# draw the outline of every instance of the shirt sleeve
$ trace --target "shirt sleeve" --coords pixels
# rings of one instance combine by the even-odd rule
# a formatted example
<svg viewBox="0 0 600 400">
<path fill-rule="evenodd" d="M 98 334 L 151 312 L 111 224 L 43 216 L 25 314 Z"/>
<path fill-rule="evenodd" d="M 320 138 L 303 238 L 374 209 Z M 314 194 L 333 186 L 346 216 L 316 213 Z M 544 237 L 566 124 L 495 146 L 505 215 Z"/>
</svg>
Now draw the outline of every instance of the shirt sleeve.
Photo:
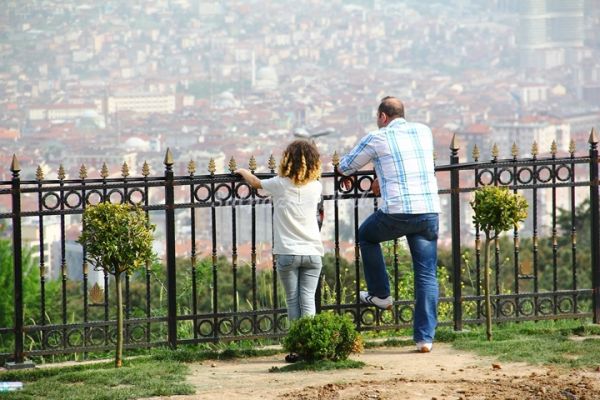
<svg viewBox="0 0 600 400">
<path fill-rule="evenodd" d="M 283 189 L 281 182 L 281 180 L 279 176 L 274 176 L 276 177 L 268 178 L 270 179 L 261 180 L 261 184 L 262 188 L 270 194 L 273 195 L 277 195 L 281 193 Z"/>
<path fill-rule="evenodd" d="M 359 142 L 349 153 L 342 157 L 338 166 L 339 171 L 344 175 L 350 175 L 352 174 L 367 164 L 376 157 L 376 153 L 372 144 L 374 137 L 373 133 L 369 133 L 360 140 Z"/>
</svg>

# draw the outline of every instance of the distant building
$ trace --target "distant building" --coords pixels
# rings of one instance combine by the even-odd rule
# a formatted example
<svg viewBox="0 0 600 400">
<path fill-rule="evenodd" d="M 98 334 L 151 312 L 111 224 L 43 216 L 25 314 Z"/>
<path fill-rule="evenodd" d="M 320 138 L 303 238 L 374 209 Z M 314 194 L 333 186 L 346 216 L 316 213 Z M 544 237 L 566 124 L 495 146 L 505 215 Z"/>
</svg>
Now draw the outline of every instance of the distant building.
<svg viewBox="0 0 600 400">
<path fill-rule="evenodd" d="M 533 143 L 537 143 L 540 154 L 548 154 L 551 148 L 552 142 L 556 142 L 558 151 L 568 151 L 571 137 L 570 125 L 563 121 L 545 117 L 526 117 L 519 120 L 507 122 L 497 123 L 491 125 L 491 135 L 496 142 L 500 153 L 499 158 L 510 158 L 513 144 L 517 146 L 520 157 L 524 154 L 530 154 Z"/>
<path fill-rule="evenodd" d="M 528 68 L 550 69 L 579 59 L 579 52 L 583 48 L 585 36 L 584 23 L 584 0 L 522 0 L 520 12 L 520 26 L 517 39 L 519 47 L 521 66 Z"/>
<path fill-rule="evenodd" d="M 106 112 L 109 114 L 113 114 L 119 111 L 129 111 L 146 114 L 155 113 L 172 114 L 176 109 L 176 98 L 175 94 L 158 94 L 151 93 L 147 94 L 127 94 L 109 95 L 106 99 Z"/>
</svg>

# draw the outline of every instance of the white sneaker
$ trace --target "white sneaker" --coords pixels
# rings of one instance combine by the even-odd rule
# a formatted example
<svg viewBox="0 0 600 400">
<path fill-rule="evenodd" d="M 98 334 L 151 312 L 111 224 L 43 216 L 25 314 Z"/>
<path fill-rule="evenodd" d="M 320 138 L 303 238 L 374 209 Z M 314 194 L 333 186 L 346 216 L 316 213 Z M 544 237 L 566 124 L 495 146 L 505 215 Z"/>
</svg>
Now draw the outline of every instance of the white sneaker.
<svg viewBox="0 0 600 400">
<path fill-rule="evenodd" d="M 360 291 L 359 296 L 362 303 L 373 305 L 381 309 L 386 310 L 391 310 L 393 305 L 393 300 L 391 296 L 382 299 L 376 296 L 372 296 L 366 291 Z"/>
<path fill-rule="evenodd" d="M 428 353 L 431 351 L 432 347 L 432 343 L 421 341 L 422 342 L 417 342 L 416 345 L 417 351 L 421 353 Z"/>
</svg>

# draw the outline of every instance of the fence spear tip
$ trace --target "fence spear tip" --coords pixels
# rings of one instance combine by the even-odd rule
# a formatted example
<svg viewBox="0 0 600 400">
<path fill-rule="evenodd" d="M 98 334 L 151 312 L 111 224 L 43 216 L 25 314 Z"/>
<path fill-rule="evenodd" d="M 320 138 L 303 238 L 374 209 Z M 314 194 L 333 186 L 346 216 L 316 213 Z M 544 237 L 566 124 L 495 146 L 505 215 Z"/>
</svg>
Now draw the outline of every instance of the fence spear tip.
<svg viewBox="0 0 600 400">
<path fill-rule="evenodd" d="M 169 147 L 167 149 L 164 160 L 164 164 L 167 165 L 173 165 L 174 161 L 173 160 L 173 155 Z"/>
<path fill-rule="evenodd" d="M 450 146 L 450 149 L 453 150 L 459 150 L 458 139 L 457 141 L 456 133 L 454 133 L 452 139 Z"/>
<path fill-rule="evenodd" d="M 596 144 L 598 143 L 598 139 L 595 128 L 592 128 L 590 134 L 588 142 L 591 144 Z"/>
<path fill-rule="evenodd" d="M 16 156 L 16 154 L 13 154 L 10 170 L 12 173 L 18 172 L 21 170 L 19 162 Z"/>
</svg>

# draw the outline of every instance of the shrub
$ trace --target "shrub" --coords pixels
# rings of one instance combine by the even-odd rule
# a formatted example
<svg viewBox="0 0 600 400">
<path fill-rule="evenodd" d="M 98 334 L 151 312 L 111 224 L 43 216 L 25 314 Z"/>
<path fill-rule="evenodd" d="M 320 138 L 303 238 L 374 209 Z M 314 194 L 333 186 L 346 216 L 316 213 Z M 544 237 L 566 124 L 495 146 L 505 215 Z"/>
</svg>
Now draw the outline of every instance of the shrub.
<svg viewBox="0 0 600 400">
<path fill-rule="evenodd" d="M 305 317 L 293 322 L 288 333 L 283 342 L 283 346 L 286 351 L 296 353 L 303 359 L 309 362 L 324 360 L 340 361 L 346 360 L 351 353 L 360 353 L 363 348 L 362 338 L 355 328 L 353 321 L 348 317 L 328 312 L 319 314 L 313 317 Z"/>
</svg>

